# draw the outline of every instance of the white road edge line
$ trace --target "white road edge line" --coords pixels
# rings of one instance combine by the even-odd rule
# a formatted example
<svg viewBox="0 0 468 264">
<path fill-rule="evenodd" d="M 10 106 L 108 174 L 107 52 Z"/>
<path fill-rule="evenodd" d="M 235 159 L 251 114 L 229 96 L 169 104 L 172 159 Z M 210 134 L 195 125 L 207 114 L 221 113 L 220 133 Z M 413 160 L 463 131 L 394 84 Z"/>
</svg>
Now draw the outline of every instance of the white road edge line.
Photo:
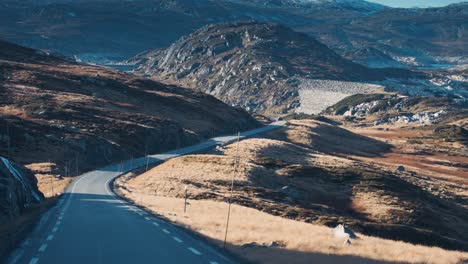
<svg viewBox="0 0 468 264">
<path fill-rule="evenodd" d="M 32 258 L 29 263 L 30 264 L 35 264 L 40 260 L 37 258 Z"/>
<path fill-rule="evenodd" d="M 163 232 L 167 234 L 170 234 L 170 231 L 166 229 L 162 229 Z"/>
<path fill-rule="evenodd" d="M 74 181 L 72 186 L 71 186 L 65 190 L 69 194 L 66 199 L 65 197 L 61 198 L 60 205 L 66 203 L 63 209 L 62 214 L 70 205 L 71 199 L 75 193 L 75 189 L 80 181 L 84 179 L 89 177 L 90 174 L 84 174 Z M 117 178 L 115 177 L 122 173 L 119 173 L 115 176 L 110 178 L 106 183 L 106 192 L 111 195 L 114 200 L 122 200 L 117 198 L 117 197 L 114 193 L 110 191 L 110 187 L 109 184 L 112 179 Z M 266 129 L 256 129 L 249 132 L 251 133 L 242 133 L 242 138 L 255 134 L 260 133 L 271 130 L 272 129 Z M 181 151 L 176 151 L 171 154 L 176 154 L 178 155 L 172 155 L 175 157 L 193 152 L 195 151 L 193 150 L 189 151 L 183 151 L 179 154 L 177 154 Z M 193 248 L 189 247 L 188 249 L 192 252 L 197 255 L 203 255 L 199 251 Z M 36 257 L 30 260 L 29 264 L 35 264 L 40 260 Z M 52 240 L 54 236 L 52 234 L 48 236 L 47 240 Z M 57 226 L 62 223 L 59 219 L 56 223 L 56 227 Z M 162 230 L 166 233 L 170 233 L 167 229 Z M 153 224 L 158 225 L 158 224 L 153 222 Z M 230 141 L 226 141 L 226 143 Z M 145 212 L 142 214 L 146 214 Z"/>
<path fill-rule="evenodd" d="M 173 239 L 178 242 L 180 243 L 184 243 L 182 242 L 184 241 L 179 238 L 175 236 L 173 236 Z"/>
<path fill-rule="evenodd" d="M 23 257 L 24 251 L 21 249 L 20 251 L 19 249 L 12 259 L 11 263 L 18 263 L 18 260 Z"/>
<path fill-rule="evenodd" d="M 202 255 L 202 253 L 195 249 L 191 247 L 188 247 L 189 250 L 193 253 L 197 255 Z"/>
<path fill-rule="evenodd" d="M 69 194 L 67 198 L 63 198 L 59 199 L 62 200 L 57 205 L 62 206 L 65 202 L 68 203 L 64 206 L 66 207 L 70 206 L 69 205 L 74 192 L 75 188 L 79 182 L 83 179 L 87 177 L 85 174 L 74 181 L 72 186 L 70 186 L 67 192 Z M 34 264 L 38 263 L 39 259 L 40 258 L 35 257 L 30 260 L 28 264 Z M 20 253 L 13 258 L 13 263 L 16 263 L 18 257 L 22 257 L 22 256 L 24 252 L 20 250 Z M 58 220 L 55 225 L 55 229 L 56 228 L 61 224 L 61 220 Z M 53 235 L 49 235 L 46 240 L 51 240 L 53 239 Z M 61 212 L 62 216 L 67 208 L 63 208 Z M 40 219 L 43 221 L 44 217 Z M 41 250 L 42 246 L 41 247 L 39 250 Z M 42 249 L 45 250 L 46 248 Z"/>
<path fill-rule="evenodd" d="M 44 252 L 47 248 L 47 244 L 42 244 L 40 248 L 39 247 L 39 252 Z"/>
</svg>

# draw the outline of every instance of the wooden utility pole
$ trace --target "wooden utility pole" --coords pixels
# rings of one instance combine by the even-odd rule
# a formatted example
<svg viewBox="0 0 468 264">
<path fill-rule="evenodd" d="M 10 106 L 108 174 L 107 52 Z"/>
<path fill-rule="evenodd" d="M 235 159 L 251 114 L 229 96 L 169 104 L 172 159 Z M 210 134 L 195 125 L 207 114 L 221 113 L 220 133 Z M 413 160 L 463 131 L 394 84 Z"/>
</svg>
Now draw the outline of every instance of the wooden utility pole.
<svg viewBox="0 0 468 264">
<path fill-rule="evenodd" d="M 233 191 L 235 175 L 237 174 L 237 171 L 239 163 L 239 149 L 240 133 L 238 132 L 237 142 L 236 149 L 236 155 L 234 158 L 234 169 L 232 174 L 231 181 L 230 195 L 228 203 L 229 203 L 228 208 L 227 218 L 226 225 L 225 235 L 224 239 L 223 248 L 226 248 L 226 243 L 227 239 L 228 231 L 230 216 L 231 207 L 233 195 Z"/>
<path fill-rule="evenodd" d="M 54 187 L 53 181 L 52 177 L 53 179 L 52 170 L 52 166 L 50 162 L 50 159 L 49 161 L 49 173 L 50 177 L 51 191 L 51 196 L 54 196 Z"/>
<path fill-rule="evenodd" d="M 186 213 L 187 203 L 188 193 L 187 186 L 185 186 L 184 199 L 184 213 Z"/>
<path fill-rule="evenodd" d="M 9 160 L 10 156 L 10 149 L 11 145 L 10 130 L 9 124 L 7 120 L 4 121 L 6 121 L 7 143 L 7 157 Z"/>
<path fill-rule="evenodd" d="M 75 169 L 76 175 L 74 176 L 78 176 L 79 175 L 78 160 L 78 153 L 76 153 L 75 160 Z"/>
</svg>

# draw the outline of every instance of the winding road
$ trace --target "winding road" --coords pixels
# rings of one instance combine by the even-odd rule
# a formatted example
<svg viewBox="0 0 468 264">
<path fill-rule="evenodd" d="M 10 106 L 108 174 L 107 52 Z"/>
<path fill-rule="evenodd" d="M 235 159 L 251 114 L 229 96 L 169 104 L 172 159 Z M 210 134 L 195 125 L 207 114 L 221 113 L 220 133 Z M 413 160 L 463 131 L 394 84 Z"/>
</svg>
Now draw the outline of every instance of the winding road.
<svg viewBox="0 0 468 264">
<path fill-rule="evenodd" d="M 29 236 L 12 254 L 5 262 L 10 263 L 32 264 L 41 263 L 56 264 L 75 263 L 113 263 L 202 263 L 209 264 L 237 262 L 192 234 L 161 219 L 153 216 L 115 195 L 110 188 L 109 183 L 116 177 L 134 169 L 146 166 L 147 162 L 151 164 L 159 163 L 171 158 L 196 152 L 216 146 L 230 143 L 236 140 L 237 135 L 214 138 L 205 142 L 192 146 L 171 151 L 163 154 L 151 155 L 109 166 L 83 174 L 73 181 L 57 204 L 45 213 Z M 241 137 L 248 137 L 284 126 L 285 121 L 279 121 L 264 127 L 241 133 Z"/>
</svg>

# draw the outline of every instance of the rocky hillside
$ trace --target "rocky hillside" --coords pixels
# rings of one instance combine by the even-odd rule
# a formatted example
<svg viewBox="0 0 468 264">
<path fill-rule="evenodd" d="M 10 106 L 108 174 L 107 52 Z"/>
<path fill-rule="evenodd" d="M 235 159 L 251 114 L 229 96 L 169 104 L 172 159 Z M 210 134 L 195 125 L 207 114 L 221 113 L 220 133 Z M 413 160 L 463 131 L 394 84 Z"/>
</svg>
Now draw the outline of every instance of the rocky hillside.
<svg viewBox="0 0 468 264">
<path fill-rule="evenodd" d="M 305 222 L 335 227 L 339 224 L 344 224 L 353 230 L 369 235 L 395 240 L 465 251 L 468 247 L 466 232 L 458 232 L 468 227 L 466 219 L 466 182 L 461 174 L 467 170 L 451 164 L 446 166 L 454 171 L 460 170 L 458 176 L 446 174 L 446 181 L 428 178 L 426 173 L 406 165 L 399 170 L 397 163 L 385 164 L 379 161 L 393 153 L 396 146 L 352 132 L 334 125 L 314 120 L 290 120 L 285 127 L 253 139 L 246 139 L 237 144 L 219 147 L 206 155 L 191 155 L 173 159 L 133 178 L 122 179 L 116 183 L 124 188 L 123 193 L 138 203 L 143 203 L 150 208 L 147 203 L 153 196 L 155 201 L 163 203 L 163 196 L 182 198 L 187 187 L 191 205 L 193 200 L 212 200 L 226 203 L 229 191 L 229 179 L 233 172 L 233 157 L 238 155 L 241 162 L 237 171 L 233 197 L 234 203 L 274 215 Z M 452 147 L 450 158 L 442 158 L 441 154 L 433 151 L 434 158 L 467 160 Z M 293 241 L 301 240 L 301 248 L 305 248 L 309 240 L 296 236 Z M 188 214 L 178 213 L 187 218 L 196 210 L 189 205 Z M 442 169 L 433 162 L 428 170 Z M 324 238 L 320 247 L 330 243 L 330 238 Z M 289 235 L 284 233 L 276 241 L 283 241 Z M 349 247 L 355 247 L 354 240 Z M 411 159 L 408 154 L 404 159 Z"/>
<path fill-rule="evenodd" d="M 0 34 L 1 38 L 32 47 L 51 50 L 71 56 L 75 55 L 82 60 L 104 63 L 128 58 L 145 50 L 166 47 L 182 36 L 188 34 L 205 25 L 213 23 L 253 19 L 259 21 L 280 23 L 313 36 L 342 55 L 370 66 L 435 67 L 456 64 L 466 64 L 466 47 L 468 4 L 464 3 L 438 8 L 416 9 L 391 8 L 359 0 L 335 0 L 313 1 L 283 0 L 200 0 L 196 1 L 178 0 L 144 0 L 122 1 L 110 0 L 88 1 L 54 0 L 28 1 L 3 0 L 0 4 Z"/>
<path fill-rule="evenodd" d="M 30 49 L 21 47 L 0 41 L 0 155 L 11 158 L 23 165 L 52 162 L 57 165 L 57 173 L 63 176 L 75 175 L 100 165 L 107 164 L 147 153 L 153 153 L 199 142 L 215 135 L 230 133 L 255 127 L 259 125 L 254 119 L 243 110 L 230 107 L 213 97 L 199 92 L 168 85 L 103 68 L 76 64 Z"/>
<path fill-rule="evenodd" d="M 123 1 L 111 0 L 87 1 L 55 0 L 25 1 L 5 0 L 0 3 L 0 36 L 10 41 L 37 48 L 53 50 L 69 56 L 75 55 L 84 60 L 103 62 L 128 58 L 144 50 L 166 47 L 182 36 L 188 34 L 205 25 L 217 22 L 253 19 L 263 21 L 274 21 L 300 26 L 321 21 L 342 18 L 349 19 L 362 16 L 384 9 L 386 7 L 362 1 L 337 1 L 303 2 L 286 0 L 282 1 L 208 0 L 145 0 Z M 127 32 L 123 36 L 122 31 Z"/>
<path fill-rule="evenodd" d="M 38 191 L 36 177 L 25 168 L 13 162 L 6 158 L 0 156 L 0 226 L 8 223 L 17 217 L 27 208 L 31 206 L 31 204 L 38 203 L 44 198 L 41 192 Z"/>
<path fill-rule="evenodd" d="M 405 72 L 374 70 L 344 59 L 313 38 L 278 24 L 251 22 L 237 22 L 231 23 L 210 25 L 180 39 L 166 49 L 143 53 L 134 58 L 131 62 L 139 66 L 137 72 L 168 82 L 175 82 L 184 86 L 192 87 L 213 95 L 232 105 L 240 106 L 250 111 L 261 112 L 286 112 L 296 107 L 301 78 L 310 79 L 354 80 L 383 80 L 386 75 L 393 76 L 404 76 Z"/>
<path fill-rule="evenodd" d="M 463 100 L 443 97 L 407 97 L 393 94 L 357 94 L 348 97 L 331 106 L 324 111 L 325 114 L 343 116 L 348 120 L 363 121 L 374 121 L 375 125 L 384 124 L 418 124 L 429 125 L 441 123 L 449 123 L 468 118 L 467 101 Z"/>
<path fill-rule="evenodd" d="M 355 19 L 350 24 L 336 24 L 341 28 L 337 34 L 328 34 L 320 39 L 340 52 L 365 48 L 374 48 L 386 54 L 401 65 L 406 67 L 431 66 L 436 68 L 445 67 L 455 62 L 461 64 L 467 64 L 466 49 L 468 38 L 467 30 L 468 22 L 468 3 L 464 2 L 440 8 L 388 9 L 368 17 Z M 360 61 L 374 64 L 378 63 L 375 57 L 370 56 L 364 59 L 360 59 L 349 53 L 349 57 Z M 330 29 L 314 28 L 315 34 L 328 33 Z M 380 66 L 390 66 L 394 62 L 388 62 Z"/>
</svg>

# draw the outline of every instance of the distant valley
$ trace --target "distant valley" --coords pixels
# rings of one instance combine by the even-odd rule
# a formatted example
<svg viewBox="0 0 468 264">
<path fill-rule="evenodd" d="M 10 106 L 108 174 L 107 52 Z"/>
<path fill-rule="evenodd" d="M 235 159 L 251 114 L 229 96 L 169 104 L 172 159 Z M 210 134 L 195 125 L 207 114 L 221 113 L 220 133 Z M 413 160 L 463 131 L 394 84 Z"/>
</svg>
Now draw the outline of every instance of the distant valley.
<svg viewBox="0 0 468 264">
<path fill-rule="evenodd" d="M 4 39 L 28 46 L 60 53 L 85 61 L 103 64 L 127 59 L 143 51 L 166 47 L 182 36 L 190 33 L 208 24 L 231 21 L 248 20 L 279 23 L 313 36 L 342 56 L 371 67 L 415 67 L 436 68 L 467 64 L 468 4 L 462 3 L 440 8 L 416 9 L 389 8 L 384 6 L 363 1 L 328 0 L 320 1 L 297 1 L 287 0 L 279 1 L 257 0 L 253 1 L 235 0 L 214 1 L 210 0 L 188 0 L 82 1 L 54 0 L 40 1 L 14 1 L 9 0 L 0 2 L 0 34 Z"/>
</svg>

